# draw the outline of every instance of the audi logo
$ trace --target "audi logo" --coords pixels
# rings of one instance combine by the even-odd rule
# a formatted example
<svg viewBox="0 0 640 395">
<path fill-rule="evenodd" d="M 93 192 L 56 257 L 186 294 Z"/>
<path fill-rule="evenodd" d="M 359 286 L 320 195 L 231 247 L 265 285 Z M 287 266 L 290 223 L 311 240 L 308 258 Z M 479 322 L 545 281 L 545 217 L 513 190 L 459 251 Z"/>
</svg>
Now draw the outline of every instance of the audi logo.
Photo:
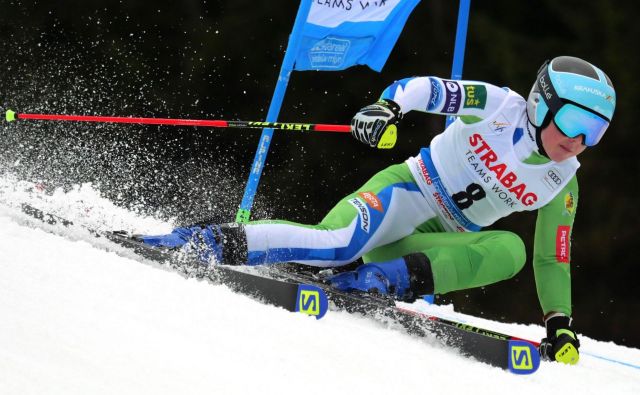
<svg viewBox="0 0 640 395">
<path fill-rule="evenodd" d="M 562 181 L 560 177 L 552 170 L 549 170 L 547 174 L 556 185 L 560 185 Z"/>
</svg>

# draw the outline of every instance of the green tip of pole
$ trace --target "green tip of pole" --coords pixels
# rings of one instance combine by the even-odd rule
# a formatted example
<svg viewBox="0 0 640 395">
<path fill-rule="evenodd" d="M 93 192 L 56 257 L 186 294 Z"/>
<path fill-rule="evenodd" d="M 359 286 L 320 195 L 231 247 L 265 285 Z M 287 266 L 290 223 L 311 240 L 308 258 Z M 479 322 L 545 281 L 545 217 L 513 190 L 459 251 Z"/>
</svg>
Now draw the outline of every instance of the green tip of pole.
<svg viewBox="0 0 640 395">
<path fill-rule="evenodd" d="M 11 110 L 7 110 L 6 113 L 6 120 L 9 122 L 15 121 L 17 118 L 16 119 L 16 114 L 15 112 Z"/>
</svg>

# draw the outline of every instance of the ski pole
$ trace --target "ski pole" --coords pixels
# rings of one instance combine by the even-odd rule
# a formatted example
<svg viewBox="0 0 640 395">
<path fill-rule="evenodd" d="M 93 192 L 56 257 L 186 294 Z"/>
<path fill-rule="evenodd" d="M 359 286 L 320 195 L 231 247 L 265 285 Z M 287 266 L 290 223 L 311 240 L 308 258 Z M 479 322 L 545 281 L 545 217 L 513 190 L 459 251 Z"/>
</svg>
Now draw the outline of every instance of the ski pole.
<svg viewBox="0 0 640 395">
<path fill-rule="evenodd" d="M 350 125 L 293 123 L 277 122 L 243 121 L 205 120 L 131 117 L 100 116 L 63 115 L 51 114 L 35 114 L 17 113 L 11 110 L 6 110 L 6 121 L 11 122 L 18 120 L 70 121 L 81 122 L 114 123 L 156 125 L 185 126 L 223 128 L 269 128 L 279 130 L 295 131 L 334 132 L 346 133 L 350 132 Z"/>
</svg>

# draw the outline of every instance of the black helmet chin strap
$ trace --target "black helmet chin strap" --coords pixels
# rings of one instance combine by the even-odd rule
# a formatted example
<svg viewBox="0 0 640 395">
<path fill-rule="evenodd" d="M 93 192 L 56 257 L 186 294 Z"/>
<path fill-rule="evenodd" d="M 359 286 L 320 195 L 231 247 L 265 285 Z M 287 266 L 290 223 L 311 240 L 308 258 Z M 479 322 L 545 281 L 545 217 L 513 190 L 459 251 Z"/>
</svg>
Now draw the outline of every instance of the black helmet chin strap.
<svg viewBox="0 0 640 395">
<path fill-rule="evenodd" d="M 528 121 L 526 125 L 528 134 L 531 136 L 533 136 L 530 130 L 530 126 L 535 128 L 535 142 L 537 146 L 538 150 L 539 153 L 545 157 L 550 159 L 543 146 L 541 137 L 542 129 L 547 126 L 549 122 L 546 120 L 550 120 L 550 117 L 545 117 L 545 121 L 541 127 L 536 127 Z"/>
<path fill-rule="evenodd" d="M 536 127 L 536 142 L 538 149 L 539 153 L 549 159 L 550 159 L 543 146 L 541 137 L 542 129 L 541 127 Z"/>
</svg>

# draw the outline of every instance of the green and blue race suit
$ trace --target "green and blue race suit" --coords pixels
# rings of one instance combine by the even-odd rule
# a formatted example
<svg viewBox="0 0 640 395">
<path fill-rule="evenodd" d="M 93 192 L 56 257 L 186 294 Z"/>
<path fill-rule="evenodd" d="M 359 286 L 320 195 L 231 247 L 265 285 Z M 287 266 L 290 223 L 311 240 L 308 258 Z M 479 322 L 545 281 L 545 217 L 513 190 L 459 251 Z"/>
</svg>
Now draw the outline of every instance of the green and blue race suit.
<svg viewBox="0 0 640 395">
<path fill-rule="evenodd" d="M 539 299 L 544 313 L 553 311 L 571 315 L 570 239 L 578 198 L 578 186 L 575 174 L 579 164 L 575 158 L 556 163 L 538 153 L 535 130 L 526 117 L 526 100 L 513 91 L 478 81 L 455 81 L 432 77 L 414 77 L 395 82 L 384 91 L 381 98 L 397 102 L 403 113 L 414 111 L 455 116 L 456 120 L 417 154 L 405 162 L 382 170 L 356 191 L 342 199 L 318 225 L 305 225 L 283 221 L 255 221 L 246 225 L 248 264 L 263 264 L 290 261 L 325 267 L 343 265 L 362 257 L 365 262 L 378 262 L 397 258 L 415 252 L 423 252 L 431 261 L 436 294 L 486 285 L 512 277 L 522 268 L 526 260 L 524 244 L 517 235 L 506 231 L 484 231 L 480 230 L 515 212 L 537 210 L 533 263 Z"/>
</svg>

